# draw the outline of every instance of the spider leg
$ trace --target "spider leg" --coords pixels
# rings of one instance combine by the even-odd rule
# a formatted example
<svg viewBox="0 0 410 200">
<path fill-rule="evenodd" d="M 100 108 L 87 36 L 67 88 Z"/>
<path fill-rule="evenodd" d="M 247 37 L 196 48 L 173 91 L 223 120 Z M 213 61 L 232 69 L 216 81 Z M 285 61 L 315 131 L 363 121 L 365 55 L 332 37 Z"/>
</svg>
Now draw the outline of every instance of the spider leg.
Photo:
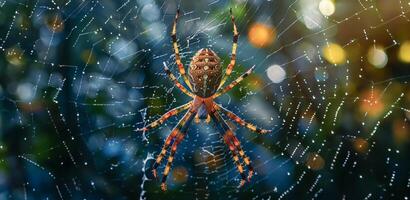
<svg viewBox="0 0 410 200">
<path fill-rule="evenodd" d="M 237 140 L 232 131 L 216 110 L 215 112 L 211 113 L 210 114 L 211 117 L 218 126 L 218 127 L 220 131 L 223 135 L 224 140 L 227 145 L 232 153 L 234 161 L 240 174 L 241 174 L 241 181 L 239 187 L 243 186 L 243 185 L 246 181 L 246 176 L 244 175 L 244 171 L 242 166 L 239 161 L 239 159 L 235 151 L 236 149 L 242 158 L 247 166 L 249 171 L 248 179 L 249 181 L 253 174 L 253 168 L 248 157 L 244 154 L 244 152 L 240 147 L 239 141 Z"/>
<path fill-rule="evenodd" d="M 185 68 L 184 67 L 181 61 L 177 40 L 176 32 L 178 17 L 179 19 L 180 10 L 178 9 L 174 20 L 173 25 L 171 37 L 172 38 L 173 46 L 176 62 L 177 65 L 180 73 L 183 78 L 185 83 L 188 85 L 189 89 L 193 90 L 192 89 L 192 87 L 188 79 L 188 77 L 186 74 Z"/>
<path fill-rule="evenodd" d="M 173 142 L 174 138 L 178 135 L 178 132 L 176 131 L 172 131 L 168 136 L 165 142 L 159 155 L 157 156 L 156 161 L 153 166 L 152 168 L 152 172 L 155 178 L 157 177 L 157 172 L 156 170 L 161 163 L 162 159 L 165 157 L 167 150 L 169 147 Z"/>
<path fill-rule="evenodd" d="M 249 182 L 252 177 L 254 172 L 253 166 L 251 164 L 249 157 L 247 156 L 246 155 L 241 146 L 239 141 L 235 135 L 232 132 L 227 135 L 232 138 L 233 143 L 237 149 L 239 153 L 239 154 L 242 158 L 249 170 L 247 179 Z"/>
<path fill-rule="evenodd" d="M 231 139 L 225 136 L 224 137 L 224 141 L 228 146 L 228 147 L 231 152 L 235 165 L 236 165 L 239 172 L 241 176 L 241 181 L 239 185 L 239 187 L 242 187 L 244 184 L 246 179 L 246 175 L 244 174 L 244 170 L 242 165 L 239 160 L 239 158 L 235 150 L 235 146 L 234 145 L 230 140 Z"/>
<path fill-rule="evenodd" d="M 172 145 L 170 154 L 168 158 L 168 161 L 164 170 L 162 179 L 161 188 L 164 192 L 167 189 L 166 182 L 167 177 L 170 171 L 171 166 L 174 159 L 174 156 L 178 146 L 183 139 L 188 129 L 190 124 L 195 116 L 196 112 L 195 110 L 191 109 L 185 115 L 177 125 L 172 132 L 172 133 L 176 132 L 175 138 L 174 136 L 175 139 Z M 166 151 L 166 149 L 164 154 L 161 153 L 165 151 L 160 152 L 161 158 L 157 159 L 157 161 L 154 165 L 154 170 L 158 167 L 160 163 L 162 158 L 165 156 Z M 166 148 L 168 148 L 171 143 L 171 142 L 164 144 L 164 148 L 167 144 Z"/>
<path fill-rule="evenodd" d="M 227 92 L 233 88 L 248 76 L 251 74 L 255 67 L 255 65 L 252 67 L 246 72 L 233 81 L 228 85 L 225 88 L 221 89 L 221 87 L 213 96 L 213 98 L 215 98 Z"/>
<path fill-rule="evenodd" d="M 192 101 L 185 104 L 175 108 L 162 115 L 161 117 L 148 125 L 141 129 L 137 129 L 136 131 L 147 131 L 156 127 L 162 124 L 168 119 L 173 116 L 176 115 L 181 112 L 187 109 L 192 106 Z"/>
<path fill-rule="evenodd" d="M 222 87 L 222 86 L 225 82 L 231 73 L 235 65 L 236 61 L 236 55 L 237 45 L 239 34 L 235 23 L 235 19 L 232 13 L 232 9 L 230 9 L 230 13 L 231 19 L 233 26 L 233 42 L 231 55 L 231 59 L 229 65 L 228 65 L 224 76 L 222 79 L 220 84 L 218 88 Z"/>
<path fill-rule="evenodd" d="M 252 124 L 245 121 L 235 114 L 227 109 L 217 104 L 215 104 L 215 108 L 219 111 L 221 111 L 228 117 L 232 120 L 236 122 L 240 125 L 245 127 L 254 132 L 260 134 L 265 134 L 271 132 L 271 130 L 261 129 Z"/>
<path fill-rule="evenodd" d="M 170 70 L 166 65 L 167 64 L 163 63 L 164 64 L 164 68 L 166 73 L 173 83 L 184 93 L 189 96 L 193 98 L 196 96 L 189 91 L 180 83 L 179 82 L 172 72 Z"/>
</svg>

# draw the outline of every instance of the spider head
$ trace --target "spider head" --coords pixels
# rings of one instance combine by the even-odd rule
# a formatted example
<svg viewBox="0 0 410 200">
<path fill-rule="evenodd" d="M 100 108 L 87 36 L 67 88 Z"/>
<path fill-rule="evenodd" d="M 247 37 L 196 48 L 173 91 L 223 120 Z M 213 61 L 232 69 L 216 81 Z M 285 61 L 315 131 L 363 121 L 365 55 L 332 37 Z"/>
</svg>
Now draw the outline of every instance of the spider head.
<svg viewBox="0 0 410 200">
<path fill-rule="evenodd" d="M 188 72 L 190 82 L 193 88 L 193 92 L 197 95 L 204 98 L 212 96 L 216 91 L 221 81 L 222 75 L 222 70 L 221 66 L 220 59 L 215 52 L 210 49 L 204 48 L 198 51 L 194 56 L 191 61 L 190 66 Z"/>
</svg>

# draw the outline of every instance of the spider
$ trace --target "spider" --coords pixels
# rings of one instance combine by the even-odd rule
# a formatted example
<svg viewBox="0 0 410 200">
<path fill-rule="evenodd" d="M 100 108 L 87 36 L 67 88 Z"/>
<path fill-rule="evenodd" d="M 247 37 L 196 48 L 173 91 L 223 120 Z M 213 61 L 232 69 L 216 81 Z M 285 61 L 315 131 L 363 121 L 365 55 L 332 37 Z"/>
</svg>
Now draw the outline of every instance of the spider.
<svg viewBox="0 0 410 200">
<path fill-rule="evenodd" d="M 175 108 L 167 112 L 158 119 L 143 128 L 136 130 L 141 131 L 148 131 L 162 124 L 168 119 L 183 111 L 188 110 L 166 139 L 161 151 L 152 167 L 152 172 L 155 178 L 157 175 L 156 170 L 161 163 L 162 159 L 166 156 L 167 150 L 171 148 L 167 163 L 163 173 L 161 188 L 164 192 L 167 189 L 166 182 L 177 148 L 184 138 L 193 119 L 197 122 L 204 119 L 207 123 L 212 119 L 216 125 L 218 130 L 223 136 L 223 140 L 228 147 L 232 155 L 235 164 L 241 176 L 239 187 L 243 186 L 247 180 L 250 181 L 254 171 L 250 159 L 246 155 L 241 146 L 239 141 L 220 113 L 224 114 L 230 119 L 247 128 L 256 133 L 263 134 L 270 132 L 270 130 L 261 129 L 252 124 L 245 121 L 229 110 L 214 102 L 214 99 L 230 90 L 239 83 L 252 72 L 255 66 L 250 69 L 228 85 L 224 87 L 223 86 L 235 66 L 238 36 L 239 36 L 232 11 L 230 8 L 230 14 L 233 27 L 233 43 L 230 62 L 226 70 L 225 75 L 222 74 L 222 69 L 220 59 L 215 52 L 210 49 L 204 48 L 198 51 L 191 60 L 189 70 L 187 75 L 180 57 L 176 34 L 177 23 L 180 13 L 178 8 L 174 21 L 171 35 L 176 62 L 179 71 L 185 83 L 189 88 L 189 90 L 181 84 L 164 63 L 165 72 L 174 84 L 185 94 L 193 98 L 193 100 L 181 106 Z M 248 168 L 248 176 L 245 175 L 243 166 L 240 161 L 240 157 Z"/>
</svg>

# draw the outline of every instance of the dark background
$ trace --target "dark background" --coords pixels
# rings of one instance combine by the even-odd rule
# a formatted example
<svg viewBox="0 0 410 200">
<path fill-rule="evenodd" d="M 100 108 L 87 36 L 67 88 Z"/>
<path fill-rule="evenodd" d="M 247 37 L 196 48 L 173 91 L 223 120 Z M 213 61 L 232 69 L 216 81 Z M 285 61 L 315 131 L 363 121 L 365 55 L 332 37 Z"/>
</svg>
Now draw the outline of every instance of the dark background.
<svg viewBox="0 0 410 200">
<path fill-rule="evenodd" d="M 410 2 L 405 0 L 373 0 L 369 1 L 329 0 L 264 1 L 260 0 L 159 1 L 147 0 L 70 0 L 0 0 L 0 199 L 218 199 L 311 199 L 408 199 L 410 187 L 409 128 L 410 28 Z M 229 16 L 229 8 L 233 9 L 240 35 L 236 66 L 229 82 L 255 64 L 256 71 L 228 94 L 220 97 L 217 101 L 246 120 L 273 131 L 267 135 L 257 135 L 229 121 L 255 167 L 256 176 L 242 188 L 237 188 L 240 177 L 229 153 L 213 123 L 194 123 L 178 149 L 168 181 L 168 192 L 161 192 L 160 181 L 153 180 L 150 168 L 166 137 L 181 116 L 174 117 L 158 129 L 143 134 L 134 130 L 156 119 L 171 108 L 181 105 L 189 100 L 167 78 L 163 69 L 163 62 L 178 76 L 170 38 L 171 24 L 178 6 L 181 10 L 181 19 L 177 28 L 182 59 L 186 67 L 194 53 L 201 48 L 211 48 L 221 57 L 224 68 L 229 63 L 232 37 L 232 26 Z M 335 5 L 335 12 L 326 16 L 326 6 Z M 162 175 L 164 164 L 157 171 Z"/>
</svg>

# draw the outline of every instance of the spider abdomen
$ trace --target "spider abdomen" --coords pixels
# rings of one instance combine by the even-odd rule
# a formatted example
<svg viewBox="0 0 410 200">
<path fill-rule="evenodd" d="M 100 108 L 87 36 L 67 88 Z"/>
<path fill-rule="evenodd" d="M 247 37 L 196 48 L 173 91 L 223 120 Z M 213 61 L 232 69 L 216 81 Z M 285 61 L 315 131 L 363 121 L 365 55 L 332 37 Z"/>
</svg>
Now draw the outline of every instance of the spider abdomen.
<svg viewBox="0 0 410 200">
<path fill-rule="evenodd" d="M 193 92 L 197 95 L 201 97 L 208 97 L 214 94 L 218 88 L 221 80 L 222 74 L 222 70 L 220 62 L 220 58 L 216 54 L 216 53 L 209 49 L 205 48 L 198 51 L 192 59 L 190 65 L 188 72 L 190 82 L 193 87 Z"/>
</svg>

